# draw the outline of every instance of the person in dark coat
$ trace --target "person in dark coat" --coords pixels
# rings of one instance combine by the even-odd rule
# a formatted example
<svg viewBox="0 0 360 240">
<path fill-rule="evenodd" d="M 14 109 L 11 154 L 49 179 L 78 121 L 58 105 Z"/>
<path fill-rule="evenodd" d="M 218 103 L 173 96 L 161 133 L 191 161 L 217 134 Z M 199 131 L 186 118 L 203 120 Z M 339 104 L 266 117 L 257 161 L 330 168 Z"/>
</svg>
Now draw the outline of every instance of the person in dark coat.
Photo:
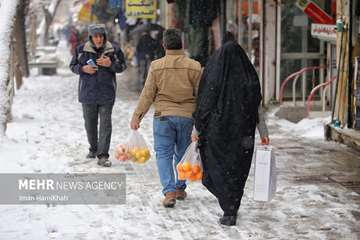
<svg viewBox="0 0 360 240">
<path fill-rule="evenodd" d="M 79 100 L 82 104 L 84 118 L 88 141 L 90 145 L 89 152 L 86 158 L 94 158 L 98 157 L 98 164 L 107 167 L 111 166 L 108 153 L 111 139 L 112 127 L 111 115 L 116 95 L 116 74 L 124 71 L 126 67 L 124 57 L 121 50 L 107 41 L 105 25 L 101 24 L 94 24 L 89 26 L 88 30 L 89 34 L 89 41 L 77 47 L 70 64 L 70 69 L 75 73 L 80 75 L 79 80 Z M 98 118 L 100 118 L 100 125 L 98 134 Z"/>
<path fill-rule="evenodd" d="M 165 54 L 165 52 L 160 52 L 163 48 L 160 44 L 160 42 L 156 40 L 151 36 L 149 31 L 145 31 L 140 38 L 138 43 L 136 47 L 136 54 L 138 65 L 138 73 L 139 81 L 141 85 L 142 88 L 144 85 L 148 71 L 148 68 L 151 62 L 156 59 L 163 57 Z"/>
<path fill-rule="evenodd" d="M 203 183 L 208 190 L 217 197 L 224 214 L 220 219 L 220 223 L 226 225 L 235 225 L 238 211 L 243 194 L 243 190 L 249 173 L 253 153 L 255 132 L 258 116 L 258 109 L 261 98 L 260 83 L 256 72 L 245 52 L 236 42 L 230 40 L 217 50 L 209 60 L 206 66 L 200 83 L 196 111 L 194 112 L 195 126 L 199 133 L 198 142 L 204 170 Z"/>
<path fill-rule="evenodd" d="M 205 66 L 209 58 L 209 28 L 211 27 L 214 20 L 217 16 L 220 9 L 220 1 L 214 0 L 189 0 L 185 1 L 177 1 L 177 5 L 181 5 L 185 4 L 185 26 L 187 34 L 188 40 L 188 46 L 190 57 L 197 61 L 201 62 L 201 66 Z"/>
<path fill-rule="evenodd" d="M 264 145 L 269 145 L 270 141 L 269 136 L 269 132 L 266 124 L 264 111 L 263 110 L 261 104 L 259 105 L 258 114 L 258 118 L 257 125 L 256 127 L 259 133 L 261 140 L 261 144 Z M 235 36 L 232 32 L 226 31 L 226 32 L 223 39 L 222 44 L 224 44 L 228 42 L 234 42 L 236 41 Z M 194 133 L 196 134 L 196 130 Z"/>
<path fill-rule="evenodd" d="M 73 57 L 74 53 L 75 55 L 76 48 L 78 44 L 79 40 L 79 32 L 76 28 L 75 26 L 71 26 L 70 28 L 69 41 L 71 48 L 70 50 Z"/>
</svg>

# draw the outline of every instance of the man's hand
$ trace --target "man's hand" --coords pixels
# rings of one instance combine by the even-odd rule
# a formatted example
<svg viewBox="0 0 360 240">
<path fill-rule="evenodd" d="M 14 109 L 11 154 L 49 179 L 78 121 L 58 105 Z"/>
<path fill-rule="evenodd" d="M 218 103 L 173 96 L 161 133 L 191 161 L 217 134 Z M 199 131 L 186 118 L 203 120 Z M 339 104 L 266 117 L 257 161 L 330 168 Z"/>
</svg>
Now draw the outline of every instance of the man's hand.
<svg viewBox="0 0 360 240">
<path fill-rule="evenodd" d="M 106 56 L 102 56 L 96 60 L 97 65 L 104 67 L 110 67 L 112 63 L 110 58 Z"/>
<path fill-rule="evenodd" d="M 265 137 L 261 138 L 261 145 L 269 145 L 270 142 L 269 137 Z"/>
<path fill-rule="evenodd" d="M 199 139 L 198 135 L 196 134 L 192 134 L 191 138 L 193 142 L 200 140 Z"/>
<path fill-rule="evenodd" d="M 131 129 L 136 130 L 139 128 L 140 128 L 140 121 L 136 119 L 132 119 L 130 125 Z"/>
<path fill-rule="evenodd" d="M 82 67 L 82 71 L 86 73 L 91 75 L 95 73 L 97 70 L 97 68 L 93 66 L 89 65 L 86 65 Z"/>
</svg>

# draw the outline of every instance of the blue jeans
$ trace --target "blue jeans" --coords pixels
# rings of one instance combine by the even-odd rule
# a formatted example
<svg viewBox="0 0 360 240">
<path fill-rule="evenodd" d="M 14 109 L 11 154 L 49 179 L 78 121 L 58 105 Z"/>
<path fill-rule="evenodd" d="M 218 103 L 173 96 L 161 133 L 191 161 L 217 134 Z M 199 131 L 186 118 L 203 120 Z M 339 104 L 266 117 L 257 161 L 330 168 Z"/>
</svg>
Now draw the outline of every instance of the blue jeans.
<svg viewBox="0 0 360 240">
<path fill-rule="evenodd" d="M 165 117 L 160 117 L 154 118 L 153 125 L 155 151 L 160 181 L 163 187 L 163 194 L 170 192 L 174 192 L 178 189 L 184 190 L 186 187 L 186 181 L 179 181 L 177 175 L 176 166 L 183 156 L 187 148 L 191 142 L 191 134 L 193 126 L 193 121 L 191 118 L 171 116 L 167 116 Z"/>
</svg>

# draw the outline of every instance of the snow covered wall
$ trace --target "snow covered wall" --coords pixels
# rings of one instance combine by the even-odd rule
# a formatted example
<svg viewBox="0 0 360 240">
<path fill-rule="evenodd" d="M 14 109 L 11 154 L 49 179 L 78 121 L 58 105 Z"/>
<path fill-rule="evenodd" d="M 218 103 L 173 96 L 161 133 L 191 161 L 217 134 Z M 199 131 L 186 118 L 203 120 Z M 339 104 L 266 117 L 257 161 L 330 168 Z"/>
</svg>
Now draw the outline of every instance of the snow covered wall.
<svg viewBox="0 0 360 240">
<path fill-rule="evenodd" d="M 8 102 L 6 88 L 6 83 L 8 76 L 8 71 L 9 65 L 8 63 L 10 52 L 9 44 L 11 32 L 14 21 L 14 16 L 16 13 L 16 7 L 19 0 L 14 0 L 10 1 L 6 0 L 0 0 L 0 61 L 0 140 L 5 135 L 5 131 L 6 111 Z"/>
</svg>

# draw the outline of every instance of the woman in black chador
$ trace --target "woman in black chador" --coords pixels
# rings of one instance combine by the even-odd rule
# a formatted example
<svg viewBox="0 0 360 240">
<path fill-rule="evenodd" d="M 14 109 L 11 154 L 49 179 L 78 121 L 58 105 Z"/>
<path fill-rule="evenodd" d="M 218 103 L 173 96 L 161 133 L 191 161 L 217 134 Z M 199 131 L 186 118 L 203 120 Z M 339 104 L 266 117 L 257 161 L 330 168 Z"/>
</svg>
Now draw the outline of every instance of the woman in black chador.
<svg viewBox="0 0 360 240">
<path fill-rule="evenodd" d="M 226 43 L 218 50 L 213 55 L 209 60 L 205 68 L 200 84 L 196 110 L 194 114 L 196 131 L 198 131 L 199 147 L 204 169 L 203 183 L 210 192 L 216 196 L 222 209 L 224 212 L 224 216 L 220 218 L 220 223 L 226 225 L 235 225 L 238 211 L 251 164 L 254 146 L 254 139 L 255 131 L 258 115 L 258 109 L 261 98 L 260 85 L 257 73 L 243 49 L 235 42 L 231 41 Z"/>
</svg>

